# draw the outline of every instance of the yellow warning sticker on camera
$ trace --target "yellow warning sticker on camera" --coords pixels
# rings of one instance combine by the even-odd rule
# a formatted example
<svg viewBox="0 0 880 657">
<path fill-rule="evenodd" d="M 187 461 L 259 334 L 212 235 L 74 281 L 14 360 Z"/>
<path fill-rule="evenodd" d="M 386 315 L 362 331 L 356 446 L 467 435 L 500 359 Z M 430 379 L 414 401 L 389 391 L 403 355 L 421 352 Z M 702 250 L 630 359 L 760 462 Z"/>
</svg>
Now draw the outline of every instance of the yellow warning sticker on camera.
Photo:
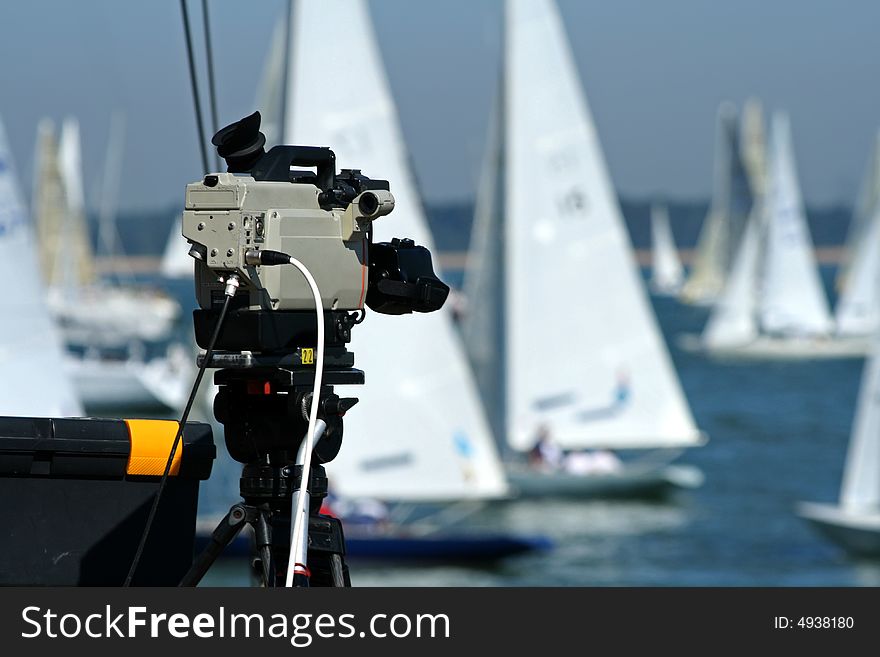
<svg viewBox="0 0 880 657">
<path fill-rule="evenodd" d="M 301 364 L 306 365 L 310 365 L 314 364 L 314 348 L 301 348 Z"/>
</svg>

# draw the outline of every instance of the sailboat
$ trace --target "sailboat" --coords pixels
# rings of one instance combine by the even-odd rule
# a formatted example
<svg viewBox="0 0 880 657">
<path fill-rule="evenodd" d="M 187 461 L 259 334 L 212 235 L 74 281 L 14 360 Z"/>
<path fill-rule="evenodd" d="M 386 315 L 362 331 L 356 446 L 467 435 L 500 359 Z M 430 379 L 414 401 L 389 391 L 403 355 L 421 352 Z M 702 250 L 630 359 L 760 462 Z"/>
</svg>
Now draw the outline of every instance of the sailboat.
<svg viewBox="0 0 880 657">
<path fill-rule="evenodd" d="M 0 316 L 0 415 L 49 417 L 82 416 L 82 408 L 70 380 L 61 366 L 63 347 L 60 335 L 46 307 L 46 294 L 38 264 L 34 235 L 23 201 L 3 125 L 0 120 L 0 278 L 15 282 L 15 292 L 4 299 L 4 310 Z"/>
<path fill-rule="evenodd" d="M 878 134 L 855 208 L 846 243 L 845 258 L 837 277 L 837 282 L 840 293 L 835 312 L 836 333 L 841 336 L 872 336 L 880 327 L 880 201 L 880 134 Z"/>
<path fill-rule="evenodd" d="M 685 339 L 682 347 L 702 349 L 711 354 L 726 357 L 786 359 L 855 357 L 865 354 L 864 340 L 833 338 L 833 323 L 816 264 L 796 174 L 788 116 L 777 112 L 772 121 L 766 192 L 754 205 L 724 293 L 712 312 L 699 341 Z"/>
<path fill-rule="evenodd" d="M 684 277 L 684 272 L 675 243 L 671 228 L 667 209 L 665 205 L 653 204 L 651 208 L 652 266 L 651 288 L 654 293 L 660 296 L 676 296 L 682 287 Z"/>
<path fill-rule="evenodd" d="M 712 305 L 723 290 L 753 202 L 749 178 L 741 152 L 735 107 L 726 101 L 718 109 L 716 123 L 715 157 L 713 180 L 713 194 L 709 210 L 700 233 L 690 274 L 681 291 L 681 300 L 687 303 L 706 306 Z"/>
<path fill-rule="evenodd" d="M 188 368 L 172 346 L 166 354 L 158 355 L 145 353 L 148 347 L 166 340 L 179 312 L 178 303 L 156 291 L 98 281 L 94 271 L 94 256 L 87 234 L 78 123 L 70 118 L 64 122 L 57 142 L 51 122 L 43 121 L 39 127 L 35 177 L 34 210 L 39 235 L 44 276 L 48 284 L 47 303 L 61 330 L 67 347 L 63 362 L 75 384 L 80 398 L 87 407 L 105 409 L 124 407 L 180 408 L 185 400 Z"/>
<path fill-rule="evenodd" d="M 50 122 L 40 122 L 38 149 L 38 170 L 35 210 L 40 231 L 44 270 L 49 288 L 50 307 L 59 319 L 69 341 L 89 340 L 102 346 L 123 346 L 131 340 L 159 340 L 167 336 L 180 310 L 172 300 L 153 292 L 102 284 L 97 279 L 94 268 L 94 256 L 85 222 L 85 203 L 78 121 L 69 117 L 63 122 L 59 139 L 56 146 Z M 56 190 L 43 191 L 44 184 Z M 58 207 L 45 207 L 58 202 Z"/>
<path fill-rule="evenodd" d="M 855 417 L 846 460 L 838 504 L 801 503 L 797 509 L 798 514 L 825 536 L 853 553 L 876 556 L 880 555 L 880 332 L 873 341 L 872 352 L 864 367 Z"/>
<path fill-rule="evenodd" d="M 700 482 L 699 472 L 668 463 L 681 449 L 702 443 L 655 318 L 637 264 L 559 15 L 551 1 L 512 0 L 507 3 L 505 64 L 500 99 L 490 125 L 490 136 L 478 198 L 465 286 L 469 309 L 462 332 L 498 439 L 514 452 L 531 450 L 539 433 L 546 430 L 562 450 L 595 448 L 649 450 L 642 460 L 629 461 L 612 473 L 572 474 L 508 468 L 509 478 L 521 495 L 618 495 L 651 493 Z"/>
</svg>

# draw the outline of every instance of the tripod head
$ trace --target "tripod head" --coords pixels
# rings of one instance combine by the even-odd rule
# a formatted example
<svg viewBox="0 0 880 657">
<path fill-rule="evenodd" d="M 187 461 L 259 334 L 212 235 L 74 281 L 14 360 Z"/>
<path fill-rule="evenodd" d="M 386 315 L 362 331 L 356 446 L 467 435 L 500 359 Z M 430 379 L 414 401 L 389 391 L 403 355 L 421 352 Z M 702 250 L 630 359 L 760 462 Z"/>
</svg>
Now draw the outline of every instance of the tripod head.
<svg viewBox="0 0 880 657">
<path fill-rule="evenodd" d="M 207 366 L 220 368 L 213 377 L 219 389 L 213 404 L 214 416 L 224 427 L 227 448 L 232 458 L 244 464 L 254 463 L 285 465 L 293 459 L 299 448 L 300 441 L 307 429 L 308 417 L 314 395 L 315 361 L 313 349 L 303 346 L 290 354 L 215 353 Z M 359 400 L 353 397 L 341 397 L 335 393 L 334 386 L 364 384 L 364 372 L 353 367 L 355 355 L 347 350 L 344 343 L 336 343 L 325 349 L 323 376 L 317 401 L 319 418 L 326 423 L 326 429 L 313 454 L 313 462 L 323 464 L 332 460 L 339 452 L 343 434 L 343 417 Z"/>
</svg>

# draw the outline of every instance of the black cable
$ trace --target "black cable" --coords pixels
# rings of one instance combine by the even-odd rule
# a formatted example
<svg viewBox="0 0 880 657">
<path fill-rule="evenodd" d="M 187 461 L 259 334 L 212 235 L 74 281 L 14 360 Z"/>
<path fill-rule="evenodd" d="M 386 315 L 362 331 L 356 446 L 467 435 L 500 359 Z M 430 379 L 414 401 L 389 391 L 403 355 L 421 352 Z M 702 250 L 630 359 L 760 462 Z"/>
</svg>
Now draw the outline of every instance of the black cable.
<svg viewBox="0 0 880 657">
<path fill-rule="evenodd" d="M 216 134 L 218 130 L 218 121 L 215 82 L 211 41 L 211 34 L 209 22 L 209 13 L 207 0 L 202 0 L 202 7 L 207 68 L 209 91 L 209 100 L 212 123 L 212 134 Z M 220 170 L 221 166 L 219 155 L 215 153 L 216 170 Z"/>
<path fill-rule="evenodd" d="M 195 110 L 199 142 L 202 161 L 203 171 L 208 173 L 209 169 L 200 101 L 200 98 L 198 90 L 189 19 L 186 2 L 186 0 L 180 0 L 184 26 L 188 59 L 190 78 Z"/>
<path fill-rule="evenodd" d="M 155 497 L 138 547 L 133 561 L 123 586 L 129 588 L 145 546 L 172 464 L 174 456 L 182 436 L 188 417 L 197 395 L 200 383 L 213 353 L 214 346 L 218 337 L 231 301 L 232 296 L 227 294 L 203 360 L 200 366 L 187 403 L 183 412 L 175 438 Z"/>
</svg>

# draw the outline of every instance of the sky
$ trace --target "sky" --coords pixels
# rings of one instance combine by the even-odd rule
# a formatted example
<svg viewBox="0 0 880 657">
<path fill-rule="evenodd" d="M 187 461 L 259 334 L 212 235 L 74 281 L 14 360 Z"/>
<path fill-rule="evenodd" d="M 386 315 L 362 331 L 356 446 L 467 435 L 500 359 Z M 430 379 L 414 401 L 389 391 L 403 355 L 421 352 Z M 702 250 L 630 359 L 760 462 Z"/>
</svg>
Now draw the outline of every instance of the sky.
<svg viewBox="0 0 880 657">
<path fill-rule="evenodd" d="M 880 38 L 880 3 L 872 0 L 613 0 L 557 0 L 615 185 L 621 194 L 640 197 L 701 198 L 710 194 L 715 113 L 720 102 L 730 100 L 739 106 L 750 96 L 760 97 L 767 108 L 789 111 L 801 184 L 807 203 L 852 203 L 880 122 Z M 25 189 L 29 190 L 37 121 L 74 116 L 80 119 L 88 203 L 97 207 L 111 113 L 121 111 L 127 120 L 120 202 L 121 211 L 165 209 L 182 202 L 185 184 L 202 176 L 179 0 L 77 0 L 30 0 L 3 3 L 0 15 L 0 108 Z M 501 61 L 503 1 L 493 0 L 370 0 L 369 4 L 415 171 L 428 203 L 473 199 Z M 273 25 L 284 16 L 286 0 L 209 0 L 221 126 L 252 112 Z M 189 5 L 203 72 L 201 2 L 190 0 Z M 328 84 L 358 72 L 328 70 Z"/>
</svg>

